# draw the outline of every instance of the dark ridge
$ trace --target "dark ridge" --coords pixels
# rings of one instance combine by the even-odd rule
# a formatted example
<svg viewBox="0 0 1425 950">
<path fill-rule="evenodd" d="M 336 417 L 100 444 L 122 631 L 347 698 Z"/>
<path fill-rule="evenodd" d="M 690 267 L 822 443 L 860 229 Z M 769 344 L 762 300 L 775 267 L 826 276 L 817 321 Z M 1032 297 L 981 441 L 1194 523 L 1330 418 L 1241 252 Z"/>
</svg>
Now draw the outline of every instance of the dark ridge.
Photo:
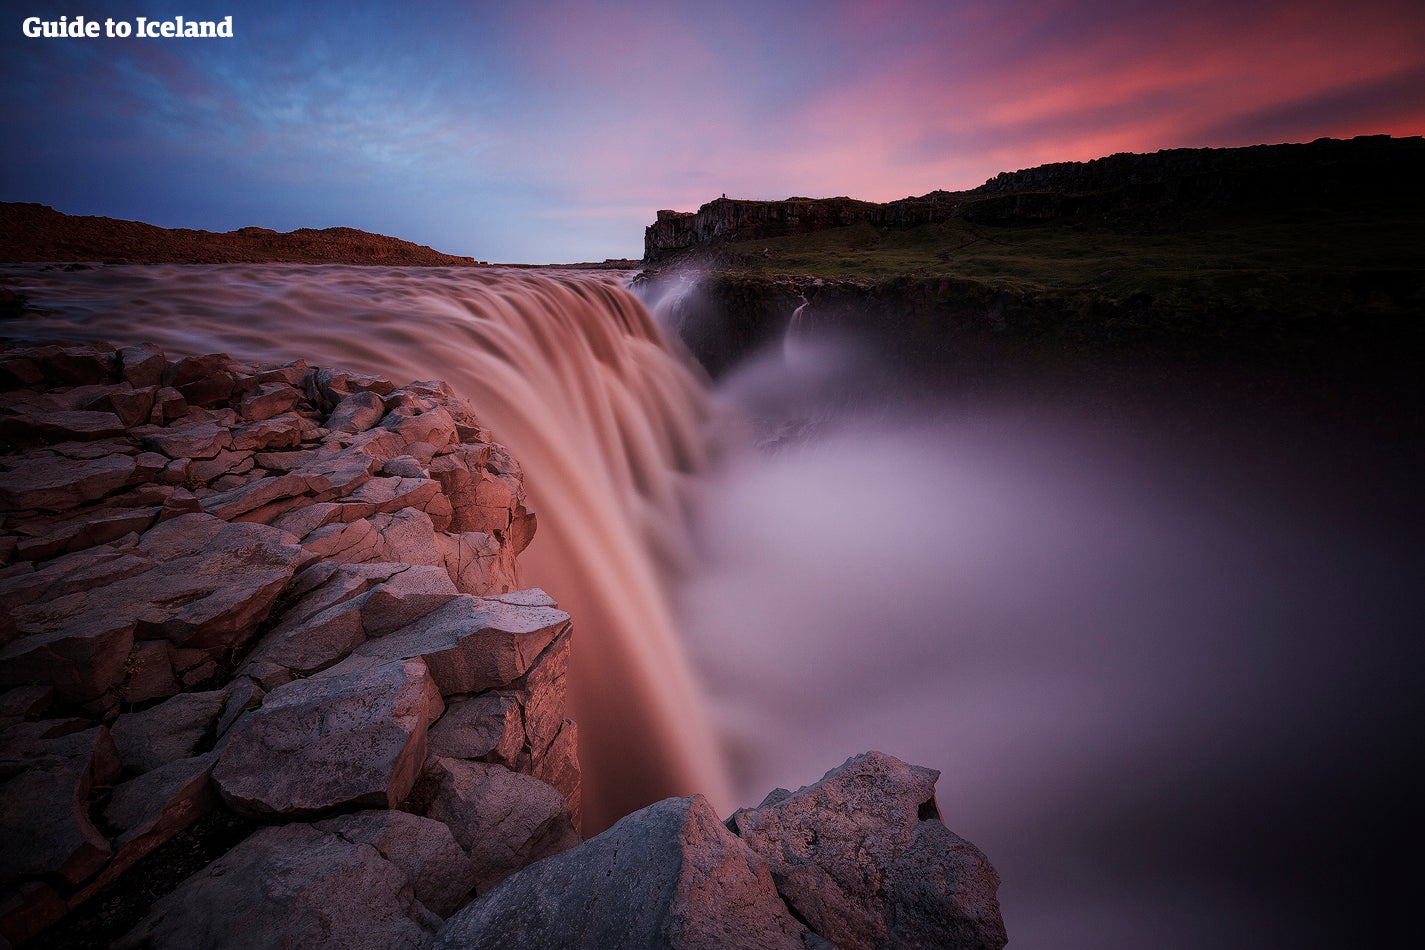
<svg viewBox="0 0 1425 950">
<path fill-rule="evenodd" d="M 222 233 L 200 230 L 163 228 L 140 222 L 101 217 L 67 215 L 40 203 L 0 203 L 0 261 L 16 263 L 94 261 L 122 264 L 308 263 L 404 266 L 476 266 L 483 263 L 472 258 L 449 255 L 407 241 L 345 227 L 318 229 L 305 228 L 285 233 L 255 226 Z"/>
</svg>

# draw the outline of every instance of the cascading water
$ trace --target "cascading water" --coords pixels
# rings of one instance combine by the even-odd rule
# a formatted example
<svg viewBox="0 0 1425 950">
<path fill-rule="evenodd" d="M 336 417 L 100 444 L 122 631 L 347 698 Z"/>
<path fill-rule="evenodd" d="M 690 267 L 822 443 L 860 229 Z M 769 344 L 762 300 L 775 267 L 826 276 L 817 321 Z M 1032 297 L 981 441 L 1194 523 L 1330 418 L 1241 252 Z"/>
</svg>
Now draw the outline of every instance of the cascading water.
<svg viewBox="0 0 1425 950">
<path fill-rule="evenodd" d="M 31 269 L 7 272 L 37 303 L 54 309 L 2 325 L 0 335 L 26 339 L 102 339 L 155 342 L 174 355 L 224 352 L 245 360 L 296 360 L 378 373 L 398 380 L 443 379 L 475 404 L 483 422 L 523 465 L 532 506 L 540 522 L 535 542 L 521 558 L 521 583 L 546 587 L 577 620 L 570 680 L 574 715 L 579 724 L 586 830 L 598 830 L 629 811 L 662 797 L 702 792 L 725 810 L 732 802 L 721 753 L 700 705 L 700 689 L 687 664 L 668 605 L 669 583 L 689 563 L 685 528 L 707 460 L 704 452 L 709 401 L 696 377 L 666 348 L 644 307 L 615 281 L 590 275 L 550 276 L 523 272 L 325 266 L 237 265 L 112 267 L 72 272 Z"/>
<path fill-rule="evenodd" d="M 948 825 L 983 847 L 1003 876 L 1000 899 L 1014 946 L 1079 948 L 1385 945 L 1392 921 L 1340 908 L 1371 907 L 1411 880 L 1394 865 L 1418 844 L 1414 776 L 1419 770 L 1421 532 L 1417 447 L 1376 444 L 1371 433 L 1258 408 L 1230 388 L 1182 395 L 1099 373 L 1073 379 L 962 380 L 948 389 L 904 378 L 852 342 L 803 332 L 708 387 L 671 352 L 640 303 L 609 279 L 510 272 L 324 267 L 113 267 L 74 273 L 13 268 L 3 274 L 53 313 L 0 324 L 0 336 L 151 339 L 174 353 L 225 351 L 242 358 L 303 358 L 406 378 L 444 378 L 479 407 L 484 421 L 524 465 L 540 532 L 522 560 L 522 581 L 547 587 L 576 618 L 575 695 L 590 831 L 649 799 L 702 790 L 722 809 L 811 781 L 847 756 L 873 747 L 942 770 L 938 797 Z M 685 281 L 662 307 L 671 319 L 697 286 Z M 710 456 L 710 426 L 729 449 Z M 749 432 L 713 424 L 746 419 Z"/>
</svg>

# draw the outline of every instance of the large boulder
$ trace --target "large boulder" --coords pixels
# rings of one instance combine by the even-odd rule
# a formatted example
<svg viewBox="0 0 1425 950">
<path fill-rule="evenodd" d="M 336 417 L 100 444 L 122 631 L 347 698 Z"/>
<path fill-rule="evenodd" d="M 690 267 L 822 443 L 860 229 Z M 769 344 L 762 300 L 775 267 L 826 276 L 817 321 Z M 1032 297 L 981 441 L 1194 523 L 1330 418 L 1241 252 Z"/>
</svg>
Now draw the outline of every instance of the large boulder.
<svg viewBox="0 0 1425 950">
<path fill-rule="evenodd" d="M 516 871 L 536 861 L 567 850 L 581 843 L 568 803 L 554 788 L 533 777 L 517 773 L 498 765 L 433 757 L 422 777 L 422 790 L 417 797 L 425 801 L 425 814 L 448 825 L 459 842 L 471 855 L 476 888 L 483 892 Z"/>
<path fill-rule="evenodd" d="M 776 892 L 767 864 L 726 829 L 703 796 L 662 801 L 632 814 L 578 848 L 534 864 L 477 899 L 450 918 L 434 943 L 438 950 L 519 947 L 544 948 L 708 948 L 780 948 L 805 950 L 805 928 L 792 917 Z"/>
<path fill-rule="evenodd" d="M 814 784 L 791 793 L 777 790 L 759 808 L 737 811 L 728 822 L 749 846 L 768 861 L 779 892 L 807 925 L 840 948 L 951 948 L 955 950 L 999 950 L 1007 941 L 996 895 L 999 878 L 982 851 L 944 828 L 934 794 L 938 771 L 909 764 L 874 750 L 852 758 Z"/>
<path fill-rule="evenodd" d="M 233 727 L 212 776 L 225 803 L 239 813 L 259 817 L 309 817 L 352 806 L 393 808 L 411 792 L 425 759 L 427 726 L 443 712 L 442 700 L 423 661 L 416 658 L 349 673 L 329 673 L 288 683 L 268 693 L 261 707 L 240 717 Z"/>
</svg>

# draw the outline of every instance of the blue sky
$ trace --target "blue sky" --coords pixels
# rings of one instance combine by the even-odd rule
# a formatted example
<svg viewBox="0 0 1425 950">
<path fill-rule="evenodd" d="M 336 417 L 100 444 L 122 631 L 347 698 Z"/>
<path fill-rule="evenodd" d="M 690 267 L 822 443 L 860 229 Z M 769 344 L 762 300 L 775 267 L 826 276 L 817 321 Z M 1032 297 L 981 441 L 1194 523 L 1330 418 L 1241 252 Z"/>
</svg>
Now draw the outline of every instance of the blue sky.
<svg viewBox="0 0 1425 950">
<path fill-rule="evenodd" d="M 10 6 L 0 24 L 0 74 L 9 145 L 0 150 L 0 200 L 39 201 L 64 211 L 207 229 L 353 226 L 496 262 L 554 262 L 641 255 L 642 230 L 660 207 L 691 209 L 719 194 L 753 198 L 845 194 L 877 201 L 978 184 L 998 171 L 1110 153 L 1425 131 L 1425 27 L 1409 3 L 1257 0 L 1158 3 L 1005 0 L 997 2 L 642 4 L 540 3 L 193 3 Z M 22 35 L 23 18 L 235 17 L 233 39 L 41 39 Z"/>
</svg>

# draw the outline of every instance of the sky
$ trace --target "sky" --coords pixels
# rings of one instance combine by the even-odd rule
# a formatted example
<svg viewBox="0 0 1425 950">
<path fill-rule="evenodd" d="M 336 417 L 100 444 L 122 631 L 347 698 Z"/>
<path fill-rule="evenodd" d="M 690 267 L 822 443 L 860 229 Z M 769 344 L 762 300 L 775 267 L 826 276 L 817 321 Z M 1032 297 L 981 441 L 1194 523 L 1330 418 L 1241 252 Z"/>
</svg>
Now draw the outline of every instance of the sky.
<svg viewBox="0 0 1425 950">
<path fill-rule="evenodd" d="M 660 208 L 692 210 L 714 198 L 854 197 L 877 201 L 975 186 L 1001 171 L 1130 151 L 1308 141 L 1324 136 L 1425 133 L 1425 22 L 1413 0 L 1160 0 L 999 0 L 995 2 L 589 2 L 259 3 L 88 2 L 5 4 L 0 23 L 0 92 L 7 143 L 0 151 L 0 200 L 43 202 L 61 211 L 212 230 L 346 226 L 392 235 L 484 261 L 546 263 L 642 256 L 643 230 Z M 234 19 L 228 39 L 26 37 L 25 17 Z"/>
</svg>

